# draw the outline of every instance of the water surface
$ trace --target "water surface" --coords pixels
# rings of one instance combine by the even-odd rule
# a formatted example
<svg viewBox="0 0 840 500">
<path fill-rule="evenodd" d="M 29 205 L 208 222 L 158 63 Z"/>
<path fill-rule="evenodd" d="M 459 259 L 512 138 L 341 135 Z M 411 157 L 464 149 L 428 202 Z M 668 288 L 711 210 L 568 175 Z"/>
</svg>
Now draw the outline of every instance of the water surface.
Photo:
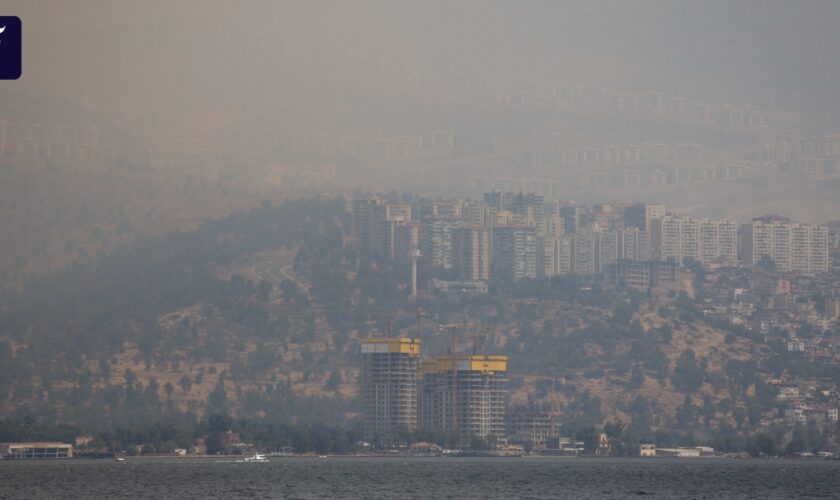
<svg viewBox="0 0 840 500">
<path fill-rule="evenodd" d="M 326 459 L 310 458 L 274 458 L 268 463 L 241 463 L 231 460 L 207 459 L 130 459 L 124 462 L 105 460 L 73 460 L 28 462 L 0 461 L 0 498 L 325 498 L 676 498 L 836 498 L 840 493 L 840 461 L 683 459 L 484 458 L 392 458 L 330 457 Z"/>
</svg>

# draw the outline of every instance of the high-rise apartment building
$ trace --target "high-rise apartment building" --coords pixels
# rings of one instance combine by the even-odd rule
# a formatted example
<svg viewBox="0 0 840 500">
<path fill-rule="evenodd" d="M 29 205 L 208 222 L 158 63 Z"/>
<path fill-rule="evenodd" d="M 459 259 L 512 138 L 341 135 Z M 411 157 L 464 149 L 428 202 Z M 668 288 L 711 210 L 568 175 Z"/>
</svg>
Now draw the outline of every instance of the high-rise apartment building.
<svg viewBox="0 0 840 500">
<path fill-rule="evenodd" d="M 566 233 L 573 233 L 588 225 L 586 218 L 586 211 L 585 207 L 578 205 L 562 205 L 556 208 L 558 214 L 564 219 L 564 229 Z"/>
<path fill-rule="evenodd" d="M 453 245 L 454 267 L 459 271 L 461 279 L 473 281 L 490 280 L 490 254 L 491 250 L 490 231 L 478 226 L 468 226 L 455 229 L 453 233 Z"/>
<path fill-rule="evenodd" d="M 563 237 L 568 241 L 565 245 L 561 245 L 560 252 L 568 252 L 568 257 L 564 256 L 560 257 L 561 262 L 568 261 L 568 272 L 572 274 L 585 275 L 601 273 L 605 266 L 615 263 L 618 257 L 619 244 L 616 231 L 604 231 L 589 229 L 582 229 L 575 233 Z"/>
<path fill-rule="evenodd" d="M 464 202 L 461 200 L 456 200 L 452 201 L 441 201 L 426 203 L 420 206 L 419 215 L 421 220 L 424 221 L 427 219 L 438 218 L 454 218 L 458 219 L 462 218 L 462 213 L 464 206 Z"/>
<path fill-rule="evenodd" d="M 453 235 L 456 230 L 464 225 L 462 220 L 448 217 L 438 216 L 429 217 L 423 221 L 422 226 L 423 239 L 422 240 L 421 249 L 427 260 L 434 267 L 445 269 L 450 269 L 454 266 L 455 258 L 453 246 Z"/>
<path fill-rule="evenodd" d="M 625 259 L 637 262 L 646 261 L 650 260 L 650 242 L 649 233 L 636 227 L 627 227 L 617 232 L 618 246 L 619 244 L 618 255 L 618 259 Z"/>
<path fill-rule="evenodd" d="M 392 432 L 400 430 L 416 430 L 418 422 L 418 381 L 420 353 L 420 343 L 419 339 L 403 338 L 371 338 L 361 340 L 361 351 L 363 359 L 363 380 L 362 393 L 364 420 L 364 430 L 367 438 L 371 438 L 380 433 Z"/>
<path fill-rule="evenodd" d="M 605 265 L 615 262 L 616 258 L 617 245 L 616 233 L 610 231 L 604 232 L 587 229 L 546 241 L 544 246 L 545 276 L 563 275 L 567 274 L 586 275 L 599 273 Z"/>
<path fill-rule="evenodd" d="M 493 225 L 492 208 L 486 204 L 476 203 L 466 203 L 463 208 L 462 217 L 466 225 L 471 226 L 477 226 L 487 230 L 491 229 Z"/>
<path fill-rule="evenodd" d="M 681 264 L 688 258 L 694 259 L 704 265 L 708 265 L 714 262 L 718 262 L 730 265 L 735 263 L 737 259 L 737 227 L 728 220 L 695 219 L 687 216 L 675 215 L 667 215 L 662 217 L 651 219 L 651 253 L 654 260 L 665 261 L 671 261 Z"/>
<path fill-rule="evenodd" d="M 545 210 L 544 199 L 542 195 L 530 193 L 526 194 L 519 193 L 511 197 L 510 210 L 516 215 L 521 223 L 532 226 L 536 229 L 538 236 L 542 237 L 545 235 L 543 231 L 545 227 Z"/>
<path fill-rule="evenodd" d="M 513 225 L 494 228 L 492 238 L 492 251 L 493 273 L 508 273 L 513 279 L 537 278 L 538 238 L 534 227 L 523 225 Z"/>
<path fill-rule="evenodd" d="M 484 194 L 484 204 L 491 208 L 498 210 L 510 210 L 510 200 L 511 194 L 503 191 L 492 191 Z"/>
<path fill-rule="evenodd" d="M 412 251 L 420 248 L 421 242 L 423 241 L 422 236 L 421 224 L 415 221 L 413 221 L 396 226 L 395 259 L 404 259 Z"/>
<path fill-rule="evenodd" d="M 619 257 L 619 252 L 621 248 L 621 244 L 619 240 L 619 235 L 618 231 L 606 230 L 604 231 L 595 231 L 597 238 L 596 256 L 597 260 L 596 265 L 596 273 L 602 273 L 607 266 L 615 263 Z"/>
<path fill-rule="evenodd" d="M 423 363 L 423 374 L 421 412 L 421 425 L 424 430 L 445 433 L 456 433 L 464 437 L 475 436 L 485 438 L 489 436 L 500 438 L 505 436 L 505 414 L 507 390 L 507 357 L 495 355 L 452 355 L 440 357 Z"/>
<path fill-rule="evenodd" d="M 624 229 L 629 231 L 634 228 L 639 231 L 637 238 L 639 238 L 638 243 L 635 247 L 634 257 L 626 257 L 634 260 L 643 261 L 652 259 L 651 251 L 652 245 L 651 241 L 652 227 L 652 221 L 655 219 L 660 219 L 666 215 L 666 210 L 665 205 L 655 204 L 640 203 L 624 207 Z"/>
<path fill-rule="evenodd" d="M 572 252 L 574 235 L 563 235 L 546 241 L 544 251 L 545 271 L 545 276 L 549 277 L 557 275 L 564 275 L 573 273 L 572 262 Z"/>
<path fill-rule="evenodd" d="M 368 198 L 353 200 L 352 213 L 353 219 L 352 234 L 354 243 L 361 251 L 374 252 L 386 258 L 404 257 L 400 247 L 400 229 L 411 221 L 411 209 L 410 205 L 390 203 L 378 198 Z"/>
<path fill-rule="evenodd" d="M 828 245 L 830 249 L 840 248 L 840 220 L 832 220 L 834 221 L 829 221 L 826 225 L 828 233 Z"/>
<path fill-rule="evenodd" d="M 397 257 L 403 258 L 406 255 L 398 255 L 398 235 L 400 228 L 410 222 L 411 218 L 411 208 L 409 205 L 389 203 L 381 203 L 373 207 L 373 226 L 374 250 L 384 257 L 393 259 Z"/>
<path fill-rule="evenodd" d="M 624 207 L 624 228 L 636 227 L 642 231 L 649 231 L 652 219 L 664 217 L 667 213 L 664 205 L 640 203 Z"/>
<path fill-rule="evenodd" d="M 829 269 L 828 230 L 825 225 L 799 223 L 776 217 L 762 217 L 742 226 L 740 231 L 741 257 L 746 265 L 755 265 L 764 257 L 770 258 L 775 264 L 776 269 L 780 271 L 807 272 L 825 272 Z"/>
<path fill-rule="evenodd" d="M 374 209 L 384 202 L 376 198 L 367 198 L 353 200 L 352 211 L 353 222 L 352 229 L 352 235 L 354 243 L 360 250 L 367 251 L 373 251 L 375 247 L 375 238 Z"/>
<path fill-rule="evenodd" d="M 701 264 L 707 265 L 712 262 L 721 262 L 732 266 L 737 260 L 737 226 L 732 222 L 725 219 L 716 220 L 704 219 L 699 220 L 699 231 L 698 254 L 696 258 Z"/>
</svg>

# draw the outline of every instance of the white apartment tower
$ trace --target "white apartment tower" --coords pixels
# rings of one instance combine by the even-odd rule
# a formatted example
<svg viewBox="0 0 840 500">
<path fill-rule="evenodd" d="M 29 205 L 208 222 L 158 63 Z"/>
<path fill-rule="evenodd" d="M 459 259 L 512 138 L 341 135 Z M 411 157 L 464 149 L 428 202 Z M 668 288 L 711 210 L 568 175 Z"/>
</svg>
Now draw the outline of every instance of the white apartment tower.
<svg viewBox="0 0 840 500">
<path fill-rule="evenodd" d="M 829 267 L 828 234 L 827 226 L 822 225 L 791 222 L 785 219 L 765 217 L 753 220 L 751 223 L 743 225 L 740 232 L 741 244 L 741 258 L 746 265 L 756 265 L 765 255 L 774 262 L 777 270 L 788 272 L 827 272 Z"/>
<path fill-rule="evenodd" d="M 733 265 L 737 258 L 737 228 L 733 223 L 725 219 L 695 219 L 687 216 L 675 215 L 667 215 L 663 217 L 652 219 L 651 226 L 651 235 L 652 255 L 654 260 L 665 261 L 671 261 L 682 264 L 687 257 L 693 259 L 705 266 L 715 262 Z"/>
</svg>

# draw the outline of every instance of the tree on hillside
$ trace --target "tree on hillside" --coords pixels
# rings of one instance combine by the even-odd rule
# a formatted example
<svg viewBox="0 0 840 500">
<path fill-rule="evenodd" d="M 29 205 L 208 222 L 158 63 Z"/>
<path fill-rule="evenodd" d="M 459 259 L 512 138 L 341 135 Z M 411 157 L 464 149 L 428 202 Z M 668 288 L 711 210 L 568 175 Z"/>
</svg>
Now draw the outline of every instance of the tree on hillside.
<svg viewBox="0 0 840 500">
<path fill-rule="evenodd" d="M 797 424 L 793 430 L 791 438 L 785 448 L 785 453 L 790 455 L 803 452 L 810 451 L 811 446 L 809 438 L 809 433 L 806 425 L 802 424 Z"/>
<path fill-rule="evenodd" d="M 596 427 L 591 425 L 584 428 L 576 434 L 576 439 L 584 443 L 584 449 L 589 453 L 593 453 L 598 446 L 599 440 L 599 433 Z"/>
<path fill-rule="evenodd" d="M 775 273 L 776 269 L 776 264 L 774 260 L 768 255 L 763 255 L 759 260 L 756 265 L 762 269 L 769 273 Z"/>
<path fill-rule="evenodd" d="M 698 389 L 702 385 L 704 378 L 703 370 L 698 365 L 695 358 L 694 350 L 688 349 L 681 354 L 676 363 L 672 379 L 672 384 L 678 389 L 692 392 Z"/>
<path fill-rule="evenodd" d="M 639 388 L 643 385 L 645 380 L 645 376 L 642 370 L 637 366 L 633 368 L 633 369 L 630 377 L 627 384 L 627 388 L 630 390 L 634 390 Z"/>
<path fill-rule="evenodd" d="M 185 374 L 180 378 L 178 383 L 180 387 L 184 393 L 188 393 L 190 390 L 192 386 L 192 381 L 189 376 Z"/>
<path fill-rule="evenodd" d="M 697 407 L 692 402 L 690 394 L 686 392 L 684 399 L 684 401 L 677 409 L 676 417 L 678 425 L 683 428 L 690 428 L 696 423 L 696 413 Z"/>
<path fill-rule="evenodd" d="M 337 391 L 340 387 L 341 382 L 342 384 L 342 377 L 340 371 L 336 369 L 332 371 L 329 377 L 324 386 L 325 390 L 332 391 Z"/>
<path fill-rule="evenodd" d="M 229 408 L 227 393 L 224 384 L 224 377 L 220 375 L 217 383 L 208 395 L 207 404 L 208 411 L 219 413 L 227 413 Z"/>
</svg>

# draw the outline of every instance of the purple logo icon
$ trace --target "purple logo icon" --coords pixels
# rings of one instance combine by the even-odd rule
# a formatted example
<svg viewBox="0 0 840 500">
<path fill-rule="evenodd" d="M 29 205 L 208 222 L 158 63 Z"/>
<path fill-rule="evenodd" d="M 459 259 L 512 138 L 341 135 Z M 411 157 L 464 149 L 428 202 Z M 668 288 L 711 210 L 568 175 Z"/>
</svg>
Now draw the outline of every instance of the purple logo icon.
<svg viewBox="0 0 840 500">
<path fill-rule="evenodd" d="M 0 16 L 0 80 L 14 80 L 20 78 L 22 70 L 22 27 L 20 18 L 13 16 Z"/>
</svg>

